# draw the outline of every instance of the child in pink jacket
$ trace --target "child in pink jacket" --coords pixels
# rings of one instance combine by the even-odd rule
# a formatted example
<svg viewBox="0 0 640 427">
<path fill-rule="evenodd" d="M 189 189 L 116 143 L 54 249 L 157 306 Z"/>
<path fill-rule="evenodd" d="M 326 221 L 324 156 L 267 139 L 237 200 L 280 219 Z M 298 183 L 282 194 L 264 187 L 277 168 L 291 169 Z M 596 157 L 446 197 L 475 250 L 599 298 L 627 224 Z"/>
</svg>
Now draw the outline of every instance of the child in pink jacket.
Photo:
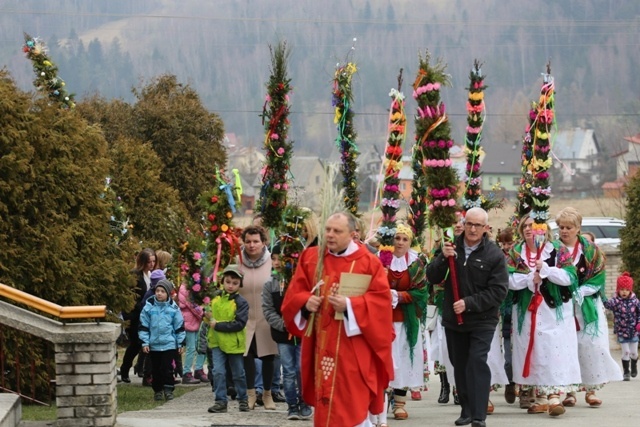
<svg viewBox="0 0 640 427">
<path fill-rule="evenodd" d="M 186 344 L 185 357 L 183 367 L 182 384 L 197 384 L 201 382 L 208 384 L 209 380 L 203 369 L 204 362 L 206 355 L 197 353 L 198 335 L 203 316 L 203 309 L 195 303 L 191 294 L 184 283 L 180 288 L 178 295 L 178 304 L 184 319 L 184 324 L 186 332 Z M 192 373 L 192 368 L 195 361 L 195 372 Z"/>
</svg>

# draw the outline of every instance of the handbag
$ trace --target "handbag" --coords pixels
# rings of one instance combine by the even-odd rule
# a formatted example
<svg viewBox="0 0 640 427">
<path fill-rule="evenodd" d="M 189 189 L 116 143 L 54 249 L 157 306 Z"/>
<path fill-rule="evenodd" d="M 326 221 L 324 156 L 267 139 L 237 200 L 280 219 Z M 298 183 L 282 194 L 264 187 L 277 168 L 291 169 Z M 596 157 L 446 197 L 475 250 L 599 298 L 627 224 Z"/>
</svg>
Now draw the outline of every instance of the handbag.
<svg viewBox="0 0 640 427">
<path fill-rule="evenodd" d="M 116 340 L 116 344 L 117 346 L 125 348 L 129 346 L 130 342 L 128 335 L 125 330 L 124 326 L 121 326 L 121 330 L 120 334 L 117 338 Z"/>
<path fill-rule="evenodd" d="M 426 327 L 428 331 L 432 331 L 435 329 L 436 325 L 438 310 L 437 306 L 435 305 L 427 305 L 427 312 Z"/>
</svg>

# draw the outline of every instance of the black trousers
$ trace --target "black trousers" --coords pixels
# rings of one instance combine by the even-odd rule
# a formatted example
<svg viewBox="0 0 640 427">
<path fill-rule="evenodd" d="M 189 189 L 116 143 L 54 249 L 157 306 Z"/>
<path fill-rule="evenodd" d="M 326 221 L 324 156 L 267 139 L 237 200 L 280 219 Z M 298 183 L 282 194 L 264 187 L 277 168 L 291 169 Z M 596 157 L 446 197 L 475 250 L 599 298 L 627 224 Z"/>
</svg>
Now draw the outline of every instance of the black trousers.
<svg viewBox="0 0 640 427">
<path fill-rule="evenodd" d="M 134 358 L 140 353 L 142 346 L 141 342 L 138 335 L 138 323 L 130 325 L 132 326 L 126 329 L 126 332 L 129 338 L 129 345 L 126 350 L 124 354 L 120 371 L 122 376 L 126 378 L 129 377 L 129 372 L 132 366 Z"/>
<path fill-rule="evenodd" d="M 487 411 L 491 382 L 491 374 L 487 359 L 495 329 L 460 332 L 445 328 L 446 339 L 449 355 L 454 368 L 455 383 L 461 406 L 461 417 L 470 417 L 475 420 L 485 420 Z"/>
<path fill-rule="evenodd" d="M 152 383 L 152 387 L 155 392 L 170 390 L 174 390 L 174 380 L 172 363 L 177 354 L 177 350 L 168 350 L 166 351 L 150 351 L 149 356 L 152 363 L 152 375 L 153 379 Z"/>
<path fill-rule="evenodd" d="M 255 364 L 255 358 L 259 358 L 262 362 L 263 391 L 270 391 L 272 386 L 274 370 L 274 363 L 275 355 L 269 355 L 261 357 L 257 357 L 257 345 L 254 337 L 250 345 L 248 353 L 244 358 L 244 365 L 247 385 L 247 389 L 255 389 L 255 377 L 256 373 Z"/>
</svg>

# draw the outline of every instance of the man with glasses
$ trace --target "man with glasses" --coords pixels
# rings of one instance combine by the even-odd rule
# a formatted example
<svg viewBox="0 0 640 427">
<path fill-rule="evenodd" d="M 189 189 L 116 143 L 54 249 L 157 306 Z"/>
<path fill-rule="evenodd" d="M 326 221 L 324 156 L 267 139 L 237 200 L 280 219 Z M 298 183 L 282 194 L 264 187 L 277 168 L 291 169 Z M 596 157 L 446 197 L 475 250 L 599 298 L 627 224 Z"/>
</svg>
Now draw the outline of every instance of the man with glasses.
<svg viewBox="0 0 640 427">
<path fill-rule="evenodd" d="M 491 381 L 491 372 L 486 360 L 499 318 L 499 308 L 507 293 L 509 280 L 504 254 L 487 236 L 488 226 L 488 213 L 480 208 L 472 208 L 467 211 L 463 232 L 452 242 L 445 242 L 442 251 L 427 267 L 427 279 L 432 283 L 445 282 L 445 293 L 443 307 L 442 320 L 445 330 L 448 350 L 454 369 L 455 381 L 461 406 L 461 414 L 454 424 L 459 426 L 471 424 L 475 427 L 484 427 Z M 448 257 L 455 257 L 455 265 L 460 299 L 454 302 Z M 458 323 L 457 314 L 462 315 L 462 324 Z"/>
</svg>

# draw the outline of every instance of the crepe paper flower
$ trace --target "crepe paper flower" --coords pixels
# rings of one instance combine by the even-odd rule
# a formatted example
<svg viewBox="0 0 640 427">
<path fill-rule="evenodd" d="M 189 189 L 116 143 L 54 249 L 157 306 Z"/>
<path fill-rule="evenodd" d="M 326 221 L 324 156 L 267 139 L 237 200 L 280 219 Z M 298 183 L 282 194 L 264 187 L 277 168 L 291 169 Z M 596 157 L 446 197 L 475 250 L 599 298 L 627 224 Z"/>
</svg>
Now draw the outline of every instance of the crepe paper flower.
<svg viewBox="0 0 640 427">
<path fill-rule="evenodd" d="M 539 103 L 533 106 L 531 111 L 536 113 L 536 118 L 532 120 L 530 129 L 531 141 L 530 145 L 527 149 L 531 156 L 527 169 L 530 174 L 531 178 L 526 187 L 529 195 L 529 205 L 532 209 L 531 215 L 534 219 L 534 225 L 536 229 L 546 230 L 546 222 L 549 217 L 549 199 L 551 195 L 551 188 L 549 182 L 549 170 L 552 165 L 552 159 L 549 155 L 551 133 L 555 115 L 554 111 L 555 93 L 554 79 L 550 74 L 550 66 L 547 64 L 547 71 L 543 76 L 543 82 L 540 93 Z M 540 233 L 534 237 L 537 246 L 541 246 L 545 240 L 545 235 Z"/>
<path fill-rule="evenodd" d="M 381 250 L 379 254 L 378 255 L 383 267 L 388 268 L 390 265 L 393 259 L 393 252 L 389 250 Z"/>
<path fill-rule="evenodd" d="M 291 81 L 288 75 L 288 60 L 291 51 L 284 40 L 275 46 L 269 46 L 271 61 L 271 72 L 267 85 L 267 95 L 261 116 L 265 132 L 263 145 L 266 152 L 266 163 L 260 173 L 262 183 L 258 203 L 258 208 L 262 215 L 263 225 L 268 228 L 277 229 L 281 221 L 283 210 L 287 204 L 287 192 L 279 191 L 280 187 L 275 187 L 274 182 L 281 185 L 287 181 L 287 175 L 290 165 L 290 160 L 293 153 L 292 144 L 288 139 L 290 103 Z"/>
<path fill-rule="evenodd" d="M 353 106 L 354 98 L 352 88 L 352 79 L 357 67 L 352 61 L 345 64 L 337 63 L 333 81 L 332 103 L 335 107 L 335 114 L 334 121 L 338 134 L 335 139 L 335 143 L 340 153 L 341 160 L 342 186 L 344 193 L 345 208 L 359 217 L 358 208 L 360 194 L 357 187 L 357 158 L 359 154 L 359 149 L 356 143 L 357 134 L 354 128 L 354 111 Z"/>
<path fill-rule="evenodd" d="M 446 106 L 441 102 L 440 93 L 442 87 L 449 84 L 449 77 L 445 72 L 446 66 L 439 60 L 433 65 L 428 51 L 426 56 L 419 56 L 419 69 L 413 87 L 418 106 L 414 121 L 416 131 L 414 139 L 415 143 L 412 151 L 413 187 L 409 204 L 411 211 L 408 223 L 415 231 L 414 247 L 423 243 L 427 217 L 431 225 L 440 227 L 447 223 L 446 228 L 450 227 L 454 222 L 454 208 L 449 206 L 448 202 L 449 198 L 445 199 L 446 205 L 442 205 L 443 199 L 435 200 L 430 192 L 424 193 L 424 189 L 456 188 L 458 179 L 450 161 L 448 142 L 452 139 L 449 121 L 446 112 Z M 429 213 L 428 217 L 425 212 Z"/>
<path fill-rule="evenodd" d="M 192 286 L 191 290 L 194 292 L 200 292 L 202 288 L 201 286 L 202 285 L 196 284 Z"/>
</svg>

